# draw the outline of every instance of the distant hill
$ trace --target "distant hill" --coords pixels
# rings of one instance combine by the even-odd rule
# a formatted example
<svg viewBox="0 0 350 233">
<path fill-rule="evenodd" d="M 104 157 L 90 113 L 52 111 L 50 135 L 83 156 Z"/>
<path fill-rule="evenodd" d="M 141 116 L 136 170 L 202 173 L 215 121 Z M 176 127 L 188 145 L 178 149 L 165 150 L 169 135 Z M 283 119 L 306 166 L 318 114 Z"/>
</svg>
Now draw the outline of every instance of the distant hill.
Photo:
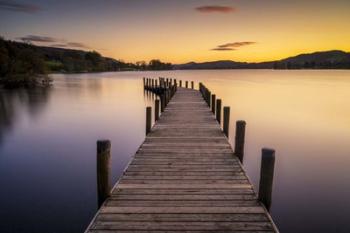
<svg viewBox="0 0 350 233">
<path fill-rule="evenodd" d="M 333 51 L 317 52 L 309 54 L 303 54 L 296 56 L 276 61 L 256 63 L 238 62 L 227 60 L 207 62 L 200 63 L 192 62 L 184 64 L 174 65 L 174 69 L 350 69 L 350 54 L 342 51 L 334 50 Z"/>
<path fill-rule="evenodd" d="M 302 54 L 297 56 L 291 57 L 278 61 L 274 62 L 274 68 L 277 69 L 350 69 L 350 53 L 345 52 L 337 50 L 332 50 L 334 51 L 317 52 L 309 54 Z"/>
</svg>

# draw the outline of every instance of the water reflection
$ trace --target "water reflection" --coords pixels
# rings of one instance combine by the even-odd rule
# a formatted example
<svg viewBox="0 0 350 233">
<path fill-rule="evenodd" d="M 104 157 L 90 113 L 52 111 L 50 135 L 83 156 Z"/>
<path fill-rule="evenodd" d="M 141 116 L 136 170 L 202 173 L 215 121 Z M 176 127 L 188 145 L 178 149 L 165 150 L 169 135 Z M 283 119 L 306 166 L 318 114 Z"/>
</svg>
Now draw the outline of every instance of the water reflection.
<svg viewBox="0 0 350 233">
<path fill-rule="evenodd" d="M 4 187 L 0 193 L 0 226 L 1 232 L 49 232 L 82 232 L 96 212 L 96 139 L 107 138 L 112 142 L 111 172 L 113 184 L 117 179 L 145 137 L 145 106 L 154 106 L 155 96 L 144 91 L 142 77 L 170 77 L 189 81 L 202 82 L 223 101 L 223 106 L 231 106 L 230 135 L 234 135 L 234 121 L 244 119 L 247 123 L 244 165 L 256 188 L 258 184 L 261 147 L 268 146 L 276 149 L 275 181 L 273 195 L 272 214 L 281 231 L 286 233 L 327 232 L 350 232 L 350 225 L 347 219 L 350 214 L 350 202 L 346 201 L 350 193 L 350 143 L 350 71 L 298 71 L 230 70 L 226 71 L 187 71 L 141 72 L 64 75 L 54 75 L 54 86 L 49 89 L 28 91 L 0 91 L 0 187 Z"/>
<path fill-rule="evenodd" d="M 38 116 L 45 106 L 49 99 L 50 92 L 50 88 L 36 88 L 34 89 L 6 90 L 0 90 L 0 146 L 1 146 L 5 132 L 9 131 L 23 112 L 24 111 L 30 115 L 33 119 Z"/>
</svg>

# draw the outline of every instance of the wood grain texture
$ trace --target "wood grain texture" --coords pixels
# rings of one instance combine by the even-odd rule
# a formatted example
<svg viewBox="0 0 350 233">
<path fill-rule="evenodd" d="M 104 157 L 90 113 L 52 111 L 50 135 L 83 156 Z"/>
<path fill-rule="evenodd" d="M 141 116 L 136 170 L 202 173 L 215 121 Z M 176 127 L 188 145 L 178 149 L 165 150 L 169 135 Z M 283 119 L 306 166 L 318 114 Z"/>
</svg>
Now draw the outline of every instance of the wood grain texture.
<svg viewBox="0 0 350 233">
<path fill-rule="evenodd" d="M 234 154 L 230 145 L 211 110 L 198 90 L 179 88 L 150 131 L 112 192 L 111 196 L 105 201 L 86 231 L 90 233 L 107 233 L 118 232 L 129 233 L 142 232 L 173 233 L 186 232 L 190 233 L 211 232 L 278 232 L 265 208 L 259 202 L 252 186 L 245 173 L 239 160 Z"/>
</svg>

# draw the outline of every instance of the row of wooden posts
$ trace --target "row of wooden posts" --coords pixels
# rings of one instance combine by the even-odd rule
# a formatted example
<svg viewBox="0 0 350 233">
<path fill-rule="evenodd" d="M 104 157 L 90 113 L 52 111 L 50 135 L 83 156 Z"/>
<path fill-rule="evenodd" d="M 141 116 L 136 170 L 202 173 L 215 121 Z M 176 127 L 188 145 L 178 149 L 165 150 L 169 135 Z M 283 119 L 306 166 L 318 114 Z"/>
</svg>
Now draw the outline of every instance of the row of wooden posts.
<svg viewBox="0 0 350 233">
<path fill-rule="evenodd" d="M 110 194 L 110 166 L 109 162 L 110 158 L 111 144 L 110 140 L 99 140 L 97 143 L 97 178 L 98 200 L 99 207 Z M 274 173 L 275 153 L 274 149 L 262 148 L 262 154 L 260 176 L 259 191 L 258 195 L 259 199 L 269 211 L 271 204 L 273 179 Z M 159 94 L 159 99 L 155 99 L 155 121 L 158 121 L 160 116 L 160 112 L 164 112 L 165 108 L 177 90 L 177 80 L 159 78 L 159 86 L 157 79 L 152 79 L 144 78 L 144 89 Z M 212 112 L 215 116 L 217 121 L 221 126 L 222 99 L 216 99 L 216 95 L 211 93 L 209 89 L 205 87 L 206 86 L 199 82 L 199 90 Z M 243 164 L 244 152 L 245 136 L 246 122 L 241 120 L 236 122 L 236 128 L 234 154 L 238 157 L 241 163 Z M 229 138 L 230 107 L 224 105 L 223 110 L 223 133 Z M 146 135 L 151 132 L 152 122 L 152 107 L 146 107 Z M 194 83 L 192 80 L 191 84 L 191 88 L 194 89 Z M 186 81 L 185 87 L 188 88 L 188 81 Z M 179 85 L 181 88 L 182 82 L 180 79 Z"/>
<path fill-rule="evenodd" d="M 172 87 L 172 86 L 179 87 L 183 87 L 182 84 L 182 80 L 179 80 L 179 83 L 177 83 L 177 79 L 167 78 L 159 77 L 159 79 L 145 78 L 144 76 L 143 81 L 144 89 L 147 90 L 149 90 L 158 94 L 157 91 L 157 90 L 161 90 Z M 185 81 L 185 85 L 184 86 L 185 88 L 189 88 L 189 81 Z M 194 89 L 194 81 L 191 81 L 191 89 Z"/>
<path fill-rule="evenodd" d="M 262 151 L 261 167 L 260 174 L 259 192 L 258 195 L 259 199 L 265 206 L 269 210 L 271 206 L 272 198 L 272 192 L 274 171 L 275 155 L 275 150 L 267 148 L 263 148 Z M 221 118 L 223 118 L 223 131 L 226 136 L 229 137 L 230 111 L 230 107 L 225 105 L 222 109 L 222 99 L 216 99 L 216 95 L 211 93 L 211 92 L 206 86 L 199 82 L 199 90 L 212 112 L 215 116 L 217 121 L 221 126 Z M 235 140 L 234 153 L 239 159 L 243 165 L 244 151 L 245 137 L 246 121 L 240 120 L 236 122 L 236 127 Z M 223 117 L 220 116 L 223 108 Z"/>
</svg>

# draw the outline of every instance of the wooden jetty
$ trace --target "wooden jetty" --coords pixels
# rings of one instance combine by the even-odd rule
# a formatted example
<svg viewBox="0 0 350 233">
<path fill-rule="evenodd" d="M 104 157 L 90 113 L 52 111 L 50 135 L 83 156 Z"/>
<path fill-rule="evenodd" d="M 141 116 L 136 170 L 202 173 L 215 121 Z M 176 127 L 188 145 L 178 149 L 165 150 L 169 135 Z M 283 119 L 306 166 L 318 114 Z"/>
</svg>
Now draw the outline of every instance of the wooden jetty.
<svg viewBox="0 0 350 233">
<path fill-rule="evenodd" d="M 228 141 L 228 130 L 224 133 L 213 112 L 213 108 L 208 106 L 213 99 L 205 87 L 201 84 L 200 91 L 194 90 L 191 82 L 191 89 L 176 87 L 176 91 L 172 91 L 172 97 L 164 110 L 146 136 L 145 140 L 132 159 L 122 176 L 112 190 L 109 196 L 103 203 L 85 233 L 101 233 L 120 232 L 125 233 L 148 232 L 165 232 L 169 233 L 182 232 L 237 232 L 279 232 L 264 205 L 260 201 L 270 197 L 271 187 L 265 187 L 261 197 L 256 194 L 242 166 L 240 158 L 236 156 Z M 260 185 L 268 184 L 271 173 L 270 168 L 270 175 L 265 175 Z M 272 150 L 265 150 L 265 155 L 269 154 Z M 266 173 L 262 169 L 262 177 Z M 235 137 L 240 137 L 238 132 Z"/>
</svg>

